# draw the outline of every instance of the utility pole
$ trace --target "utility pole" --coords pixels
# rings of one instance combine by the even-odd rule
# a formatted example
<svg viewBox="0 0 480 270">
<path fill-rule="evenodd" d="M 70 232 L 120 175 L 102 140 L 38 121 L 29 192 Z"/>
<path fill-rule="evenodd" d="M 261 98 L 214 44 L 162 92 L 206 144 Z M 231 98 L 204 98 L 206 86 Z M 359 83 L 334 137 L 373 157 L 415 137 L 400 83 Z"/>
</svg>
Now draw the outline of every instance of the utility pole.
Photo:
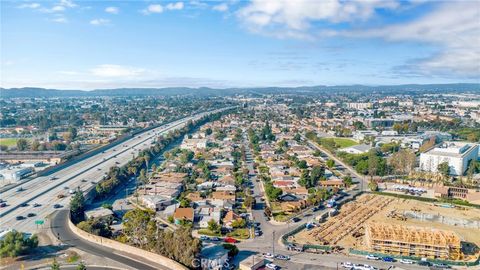
<svg viewBox="0 0 480 270">
<path fill-rule="evenodd" d="M 273 231 L 272 238 L 272 255 L 275 256 L 275 231 Z"/>
</svg>

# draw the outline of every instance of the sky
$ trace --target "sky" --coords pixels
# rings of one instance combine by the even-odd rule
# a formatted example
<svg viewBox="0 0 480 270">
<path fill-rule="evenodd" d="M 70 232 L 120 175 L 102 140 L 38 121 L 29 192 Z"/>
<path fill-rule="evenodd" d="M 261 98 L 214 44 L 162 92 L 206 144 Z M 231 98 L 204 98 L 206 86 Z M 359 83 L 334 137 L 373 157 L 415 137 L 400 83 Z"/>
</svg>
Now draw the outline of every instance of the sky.
<svg viewBox="0 0 480 270">
<path fill-rule="evenodd" d="M 363 84 L 372 85 L 480 82 L 480 0 L 457 1 L 395 0 L 321 0 L 183 1 L 83 1 L 66 0 L 15 1 L 1 0 L 0 50 L 1 69 L 0 86 L 5 88 L 22 87 L 40 87 L 62 89 L 96 89 L 134 87 L 212 87 L 216 88 L 239 87 L 337 85 Z"/>
</svg>

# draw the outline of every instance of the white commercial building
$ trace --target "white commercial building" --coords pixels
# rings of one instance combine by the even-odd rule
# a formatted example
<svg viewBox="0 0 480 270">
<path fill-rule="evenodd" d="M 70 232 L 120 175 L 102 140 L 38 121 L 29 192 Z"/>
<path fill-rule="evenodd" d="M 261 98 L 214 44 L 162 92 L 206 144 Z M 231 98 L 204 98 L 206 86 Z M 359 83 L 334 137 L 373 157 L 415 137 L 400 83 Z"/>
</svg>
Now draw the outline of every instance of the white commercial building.
<svg viewBox="0 0 480 270">
<path fill-rule="evenodd" d="M 467 169 L 470 161 L 478 158 L 478 145 L 471 143 L 449 142 L 445 142 L 442 146 L 434 148 L 420 155 L 420 169 L 424 171 L 437 172 L 439 163 L 448 162 L 450 169 L 450 175 L 462 175 Z"/>
</svg>

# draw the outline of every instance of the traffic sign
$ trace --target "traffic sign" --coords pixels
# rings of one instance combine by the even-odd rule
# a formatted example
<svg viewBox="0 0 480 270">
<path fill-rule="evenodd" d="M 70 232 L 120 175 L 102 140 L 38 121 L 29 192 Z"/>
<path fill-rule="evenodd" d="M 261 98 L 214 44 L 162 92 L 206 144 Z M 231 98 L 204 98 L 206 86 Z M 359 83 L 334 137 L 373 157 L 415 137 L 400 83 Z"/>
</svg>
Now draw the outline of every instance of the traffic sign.
<svg viewBox="0 0 480 270">
<path fill-rule="evenodd" d="M 44 220 L 35 220 L 35 224 L 38 225 L 43 225 L 44 224 Z"/>
</svg>

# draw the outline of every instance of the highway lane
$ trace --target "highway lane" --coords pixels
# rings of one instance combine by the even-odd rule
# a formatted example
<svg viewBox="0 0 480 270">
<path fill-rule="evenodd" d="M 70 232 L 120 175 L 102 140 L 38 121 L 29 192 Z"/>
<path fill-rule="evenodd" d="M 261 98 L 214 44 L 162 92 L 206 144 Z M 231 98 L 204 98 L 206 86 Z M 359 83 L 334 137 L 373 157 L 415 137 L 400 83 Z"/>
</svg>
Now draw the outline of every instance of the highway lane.
<svg viewBox="0 0 480 270">
<path fill-rule="evenodd" d="M 19 192 L 15 189 L 2 193 L 2 199 L 7 200 L 9 206 L 1 209 L 0 215 L 1 219 L 0 229 L 14 228 L 20 231 L 34 232 L 38 229 L 34 222 L 35 220 L 47 218 L 50 213 L 54 210 L 52 205 L 57 204 L 68 206 L 69 196 L 62 198 L 56 198 L 60 194 L 68 195 L 69 189 L 74 189 L 79 186 L 83 192 L 95 187 L 95 185 L 112 166 L 121 166 L 125 164 L 135 156 L 142 150 L 149 148 L 157 137 L 168 132 L 182 127 L 190 120 L 196 120 L 206 115 L 207 113 L 202 113 L 194 116 L 185 118 L 166 125 L 137 135 L 133 138 L 125 142 L 99 154 L 84 160 L 57 172 L 54 175 L 59 178 L 55 180 L 50 180 L 49 177 L 39 177 L 28 182 L 23 185 L 24 191 Z M 17 215 L 26 217 L 29 213 L 33 213 L 37 216 L 21 220 L 16 220 Z M 33 203 L 40 203 L 40 207 L 33 207 Z M 24 203 L 30 204 L 24 208 L 19 206 Z M 217 110 L 208 113 L 217 112 Z"/>
<path fill-rule="evenodd" d="M 131 269 L 149 270 L 162 269 L 169 269 L 158 265 L 153 265 L 144 259 L 124 253 L 118 253 L 114 252 L 110 249 L 79 238 L 70 230 L 67 224 L 69 211 L 67 210 L 61 210 L 54 213 L 52 217 L 52 232 L 59 237 L 61 242 L 69 246 L 77 248 L 86 252 L 94 254 L 101 257 L 105 257 L 128 266 Z"/>
</svg>

